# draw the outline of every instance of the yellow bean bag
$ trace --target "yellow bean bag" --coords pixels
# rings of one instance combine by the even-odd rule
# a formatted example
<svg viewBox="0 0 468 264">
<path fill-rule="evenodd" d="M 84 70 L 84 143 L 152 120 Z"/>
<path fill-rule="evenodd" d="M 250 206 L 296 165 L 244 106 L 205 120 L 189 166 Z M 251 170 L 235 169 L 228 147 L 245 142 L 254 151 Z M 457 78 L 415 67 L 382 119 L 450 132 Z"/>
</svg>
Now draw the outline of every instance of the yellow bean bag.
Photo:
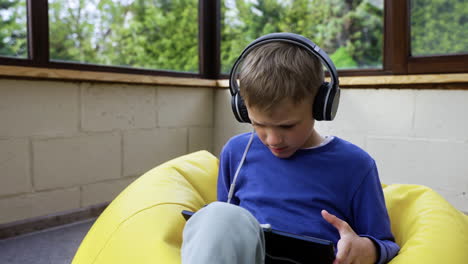
<svg viewBox="0 0 468 264">
<path fill-rule="evenodd" d="M 216 199 L 216 184 L 218 164 L 218 159 L 207 151 L 199 151 L 167 162 L 147 172 L 124 190 L 108 207 L 96 221 L 81 244 L 71 264 L 129 264 L 160 263 L 165 264 L 180 263 L 180 248 L 185 221 L 180 213 L 182 209 L 195 210 Z M 390 263 L 394 264 L 433 263 L 468 264 L 468 217 L 454 208 L 435 192 L 426 187 L 414 185 L 395 185 L 384 186 L 384 191 L 396 241 L 401 247 L 400 254 Z"/>
</svg>

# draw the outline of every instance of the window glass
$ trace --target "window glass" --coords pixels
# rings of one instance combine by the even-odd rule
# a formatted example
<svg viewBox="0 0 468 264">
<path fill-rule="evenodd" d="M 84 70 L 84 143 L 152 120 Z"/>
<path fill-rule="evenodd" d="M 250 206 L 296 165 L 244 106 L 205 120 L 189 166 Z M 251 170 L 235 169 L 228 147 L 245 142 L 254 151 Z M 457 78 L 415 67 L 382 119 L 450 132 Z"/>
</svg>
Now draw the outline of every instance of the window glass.
<svg viewBox="0 0 468 264">
<path fill-rule="evenodd" d="M 246 45 L 255 39 L 268 33 L 277 32 L 291 32 L 300 34 L 310 39 L 328 53 L 334 62 L 337 68 L 342 69 L 382 68 L 383 44 L 383 0 L 357 0 L 353 1 L 333 0 L 222 0 L 222 34 L 221 53 L 222 73 L 228 73 L 235 60 Z"/>
<path fill-rule="evenodd" d="M 198 72 L 198 0 L 53 0 L 49 0 L 50 55 L 51 60 L 70 61 L 84 63 L 118 66 L 127 66 L 141 68 L 190 72 Z"/>
<path fill-rule="evenodd" d="M 430 55 L 442 55 L 462 53 L 468 53 L 468 32 L 467 28 L 468 22 L 468 1 L 464 0 L 411 0 L 411 52 L 413 56 Z"/>
<path fill-rule="evenodd" d="M 27 15 L 26 0 L 0 0 L 0 56 L 23 58 L 27 58 L 28 54 L 27 45 Z"/>
</svg>

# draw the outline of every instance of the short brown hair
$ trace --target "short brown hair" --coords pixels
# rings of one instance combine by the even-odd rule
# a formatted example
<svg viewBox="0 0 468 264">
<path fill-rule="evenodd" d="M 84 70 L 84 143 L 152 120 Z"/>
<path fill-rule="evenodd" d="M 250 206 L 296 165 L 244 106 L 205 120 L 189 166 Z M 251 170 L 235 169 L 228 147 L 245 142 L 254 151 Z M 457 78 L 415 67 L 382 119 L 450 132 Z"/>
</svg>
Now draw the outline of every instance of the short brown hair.
<svg viewBox="0 0 468 264">
<path fill-rule="evenodd" d="M 309 51 L 297 45 L 285 42 L 277 41 L 279 42 L 270 42 L 257 47 L 248 54 L 242 64 L 239 77 L 240 83 L 239 85 L 240 93 L 248 106 L 258 108 L 267 111 L 285 99 L 291 99 L 294 104 L 298 103 L 307 98 L 313 99 L 324 79 L 323 67 L 319 59 Z"/>
</svg>

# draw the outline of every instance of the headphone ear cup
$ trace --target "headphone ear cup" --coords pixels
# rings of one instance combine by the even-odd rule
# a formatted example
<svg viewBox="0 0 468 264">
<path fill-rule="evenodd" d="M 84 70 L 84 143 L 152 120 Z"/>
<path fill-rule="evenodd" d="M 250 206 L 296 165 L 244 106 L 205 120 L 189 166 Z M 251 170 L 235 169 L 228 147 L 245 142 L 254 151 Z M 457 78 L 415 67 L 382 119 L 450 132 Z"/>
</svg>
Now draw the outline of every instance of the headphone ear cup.
<svg viewBox="0 0 468 264">
<path fill-rule="evenodd" d="M 232 110 L 236 119 L 240 122 L 243 123 L 251 123 L 250 119 L 248 115 L 248 111 L 244 101 L 242 97 L 241 97 L 239 93 L 237 93 L 231 97 L 231 104 Z"/>
<path fill-rule="evenodd" d="M 336 114 L 338 108 L 340 96 L 340 91 L 339 87 L 334 88 L 330 86 L 328 82 L 324 82 L 320 87 L 315 98 L 313 108 L 313 116 L 315 120 L 320 121 L 329 121 L 333 120 Z"/>
<path fill-rule="evenodd" d="M 324 111 L 324 107 L 326 103 L 326 98 L 329 88 L 329 84 L 328 82 L 324 82 L 320 87 L 315 97 L 313 107 L 313 118 L 318 121 L 326 120 L 325 114 Z"/>
<path fill-rule="evenodd" d="M 337 89 L 332 89 L 330 92 L 330 93 L 327 105 L 327 114 L 326 116 L 329 121 L 333 120 L 335 118 L 338 108 L 340 97 L 340 90 L 337 86 Z"/>
</svg>

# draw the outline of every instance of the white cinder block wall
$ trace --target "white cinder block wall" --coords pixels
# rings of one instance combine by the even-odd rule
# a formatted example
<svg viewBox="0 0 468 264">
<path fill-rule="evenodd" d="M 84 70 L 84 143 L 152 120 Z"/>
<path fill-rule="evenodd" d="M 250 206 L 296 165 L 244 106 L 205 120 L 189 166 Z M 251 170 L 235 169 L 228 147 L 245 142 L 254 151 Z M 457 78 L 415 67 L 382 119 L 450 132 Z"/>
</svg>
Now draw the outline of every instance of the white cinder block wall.
<svg viewBox="0 0 468 264">
<path fill-rule="evenodd" d="M 124 188 L 136 178 L 149 169 L 163 162 L 178 156 L 201 149 L 212 150 L 213 120 L 213 88 L 160 87 L 144 85 L 103 84 L 94 83 L 0 79 L 0 224 L 33 217 L 46 215 L 110 201 Z"/>
<path fill-rule="evenodd" d="M 382 182 L 387 184 L 396 183 L 402 183 L 426 185 L 434 189 L 458 209 L 468 213 L 468 90 L 426 90 L 400 89 L 343 89 L 339 111 L 336 119 L 331 122 L 319 122 L 315 124 L 319 132 L 324 135 L 335 135 L 350 141 L 368 151 L 374 158 L 378 165 Z M 217 155 L 225 142 L 233 135 L 251 130 L 250 126 L 236 123 L 231 111 L 229 90 L 217 90 L 215 94 L 215 109 L 214 150 Z"/>
<path fill-rule="evenodd" d="M 79 82 L 38 81 L 0 79 L 0 224 L 84 207 L 109 201 L 136 178 L 149 169 L 172 158 L 201 149 L 211 150 L 217 156 L 226 140 L 235 134 L 251 130 L 250 125 L 238 124 L 231 113 L 230 98 L 228 89 L 167 87 L 143 85 L 106 84 Z M 344 89 L 338 116 L 334 122 L 317 122 L 318 130 L 323 134 L 336 135 L 353 142 L 371 153 L 378 163 L 382 182 L 422 184 L 434 188 L 458 209 L 468 212 L 468 108 L 468 91 L 444 90 L 420 90 L 404 89 L 400 90 Z"/>
</svg>

